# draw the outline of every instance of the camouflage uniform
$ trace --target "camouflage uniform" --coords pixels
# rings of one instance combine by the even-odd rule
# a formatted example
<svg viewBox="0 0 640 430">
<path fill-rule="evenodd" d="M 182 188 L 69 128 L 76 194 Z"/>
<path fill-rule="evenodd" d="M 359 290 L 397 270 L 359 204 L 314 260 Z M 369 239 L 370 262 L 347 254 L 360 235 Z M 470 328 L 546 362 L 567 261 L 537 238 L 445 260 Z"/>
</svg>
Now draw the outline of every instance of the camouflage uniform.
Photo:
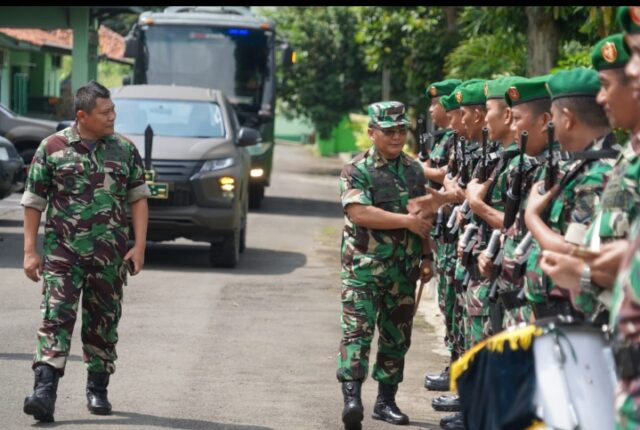
<svg viewBox="0 0 640 430">
<path fill-rule="evenodd" d="M 522 278 L 514 279 L 514 270 L 516 263 L 515 250 L 520 242 L 526 234 L 526 229 L 522 215 L 522 208 L 526 207 L 526 199 L 532 185 L 538 178 L 542 177 L 537 160 L 524 154 L 521 154 L 513 158 L 508 168 L 507 179 L 508 184 L 506 188 L 510 188 L 519 168 L 520 158 L 524 157 L 521 199 L 520 207 L 513 224 L 504 234 L 502 271 L 497 279 L 498 290 L 501 294 L 507 292 L 511 292 L 520 288 L 522 282 Z M 526 306 L 522 306 L 511 309 L 504 309 L 503 328 L 514 326 L 521 322 L 528 322 L 531 314 L 531 309 Z"/>
<path fill-rule="evenodd" d="M 453 304 L 455 297 L 453 290 L 447 287 L 451 284 L 447 281 L 446 273 L 451 270 L 451 257 L 453 254 L 453 244 L 446 243 L 442 237 L 436 238 L 433 236 L 435 225 L 432 234 L 435 251 L 434 255 L 439 308 L 445 319 L 445 323 L 446 331 L 444 341 L 446 347 L 453 351 L 453 340 L 451 335 L 451 331 Z M 441 167 L 447 164 L 453 144 L 453 132 L 448 129 L 432 150 L 430 158 L 434 166 Z M 449 212 L 446 207 L 442 207 L 445 223 Z M 432 186 L 436 183 L 429 182 L 429 186 Z"/>
<path fill-rule="evenodd" d="M 416 283 L 420 275 L 419 263 L 422 250 L 422 239 L 407 229 L 377 230 L 366 228 L 353 223 L 347 215 L 346 206 L 352 203 L 374 206 L 392 213 L 407 213 L 406 207 L 408 200 L 425 194 L 425 178 L 421 164 L 403 153 L 395 160 L 385 160 L 374 146 L 353 158 L 343 169 L 340 179 L 341 200 L 345 211 L 345 223 L 341 248 L 342 268 L 342 338 L 337 359 L 337 378 L 340 382 L 351 381 L 364 381 L 368 374 L 368 356 L 376 322 L 379 330 L 378 353 L 372 376 L 376 380 L 384 384 L 395 385 L 403 380 L 404 357 L 410 346 Z M 384 103 L 378 103 L 384 111 L 388 106 Z"/>
<path fill-rule="evenodd" d="M 83 358 L 89 372 L 115 372 L 117 326 L 121 313 L 122 287 L 126 280 L 126 270 L 123 260 L 127 250 L 128 231 L 127 204 L 150 195 L 145 179 L 140 155 L 132 143 L 118 134 L 110 135 L 97 141 L 91 150 L 91 143 L 82 141 L 75 125 L 44 139 L 37 150 L 30 170 L 21 204 L 42 211 L 47 207 L 44 243 L 43 301 L 41 307 L 43 322 L 38 331 L 38 344 L 33 366 L 45 362 L 64 373 L 80 295 L 82 291 L 82 326 Z"/>
<path fill-rule="evenodd" d="M 571 224 L 589 225 L 593 218 L 606 182 L 612 169 L 613 160 L 574 160 L 561 164 L 564 175 L 570 174 L 572 179 L 565 183 L 561 191 L 551 202 L 547 224 L 555 232 L 564 236 Z M 527 300 L 536 303 L 544 303 L 551 292 L 559 296 L 565 296 L 564 290 L 555 288 L 551 279 L 543 273 L 539 266 L 540 250 L 538 242 L 533 239 L 532 248 L 527 263 L 527 271 L 524 282 Z M 594 151 L 602 150 L 604 139 L 596 140 L 589 150 Z"/>
<path fill-rule="evenodd" d="M 468 316 L 466 334 L 466 341 L 469 347 L 494 334 L 490 323 L 489 314 L 490 310 L 489 305 L 489 292 L 491 288 L 491 282 L 485 278 L 478 278 L 470 283 L 467 289 L 466 300 L 466 305 Z M 517 156 L 519 150 L 517 143 L 513 142 L 500 152 L 501 160 L 492 172 L 493 184 L 488 191 L 488 199 L 487 203 L 493 208 L 504 213 L 504 202 L 506 201 L 507 183 L 507 178 L 509 171 L 509 166 L 513 157 Z M 486 230 L 479 233 L 483 236 L 478 236 L 479 242 L 487 243 L 488 239 L 487 232 L 488 231 L 490 237 L 491 230 Z M 486 246 L 483 246 L 478 252 L 482 252 Z"/>
<path fill-rule="evenodd" d="M 640 178 L 640 158 L 635 152 L 630 141 L 624 147 L 617 159 L 601 197 L 601 204 L 594 220 L 587 231 L 584 244 L 593 249 L 599 249 L 601 243 L 606 243 L 618 239 L 622 239 L 628 236 L 630 224 L 638 218 L 640 203 L 640 192 L 638 185 Z M 592 315 L 598 311 L 598 301 L 590 292 L 582 291 L 576 298 L 576 304 L 577 308 L 587 314 Z M 639 139 L 636 135 L 634 139 Z"/>
<path fill-rule="evenodd" d="M 620 269 L 613 290 L 612 305 L 609 324 L 614 333 L 613 340 L 621 344 L 640 344 L 640 220 L 636 219 L 631 227 L 630 236 L 632 247 Z M 640 428 L 640 376 L 632 379 L 619 379 L 616 394 L 615 403 L 617 411 L 616 420 L 616 428 L 621 430 L 634 429 Z"/>
</svg>

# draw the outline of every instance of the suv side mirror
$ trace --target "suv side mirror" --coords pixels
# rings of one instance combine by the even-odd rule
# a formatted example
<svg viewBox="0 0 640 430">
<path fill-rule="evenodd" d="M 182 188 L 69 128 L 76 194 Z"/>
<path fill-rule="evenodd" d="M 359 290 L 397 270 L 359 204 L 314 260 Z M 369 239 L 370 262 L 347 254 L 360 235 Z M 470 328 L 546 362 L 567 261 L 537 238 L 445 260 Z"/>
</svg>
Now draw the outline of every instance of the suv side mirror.
<svg viewBox="0 0 640 430">
<path fill-rule="evenodd" d="M 251 146 L 256 144 L 262 142 L 262 137 L 259 131 L 255 129 L 247 127 L 241 127 L 239 131 L 238 138 L 238 146 Z"/>
<path fill-rule="evenodd" d="M 56 131 L 56 132 L 60 131 L 66 128 L 71 126 L 74 122 L 73 120 L 63 120 L 65 121 L 61 121 L 57 124 Z"/>
</svg>

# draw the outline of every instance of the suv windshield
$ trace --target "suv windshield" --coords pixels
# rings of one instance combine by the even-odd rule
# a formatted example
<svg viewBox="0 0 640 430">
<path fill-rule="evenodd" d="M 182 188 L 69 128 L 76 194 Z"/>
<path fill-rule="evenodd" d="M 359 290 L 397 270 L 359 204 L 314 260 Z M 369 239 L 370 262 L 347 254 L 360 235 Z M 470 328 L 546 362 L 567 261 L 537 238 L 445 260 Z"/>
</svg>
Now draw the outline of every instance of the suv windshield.
<svg viewBox="0 0 640 430">
<path fill-rule="evenodd" d="M 227 95 L 233 102 L 259 107 L 267 73 L 268 41 L 264 31 L 240 28 L 221 28 L 206 26 L 185 26 L 155 25 L 148 28 L 145 36 L 148 49 L 148 59 L 147 82 L 155 84 L 184 85 L 218 89 Z"/>
<path fill-rule="evenodd" d="M 204 138 L 225 136 L 225 129 L 222 115 L 219 105 L 214 103 L 167 100 L 112 98 L 116 112 L 115 130 L 119 133 L 143 135 L 146 128 L 150 123 L 155 135 L 179 137 L 200 137 Z"/>
</svg>

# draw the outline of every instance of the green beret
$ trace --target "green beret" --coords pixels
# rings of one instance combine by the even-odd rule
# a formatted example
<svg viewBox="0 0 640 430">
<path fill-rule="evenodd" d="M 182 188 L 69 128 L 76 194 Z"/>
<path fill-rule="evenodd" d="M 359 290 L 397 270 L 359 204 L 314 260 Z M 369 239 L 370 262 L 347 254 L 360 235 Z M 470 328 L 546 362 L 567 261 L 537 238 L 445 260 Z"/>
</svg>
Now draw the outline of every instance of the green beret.
<svg viewBox="0 0 640 430">
<path fill-rule="evenodd" d="M 463 82 L 458 79 L 450 79 L 446 80 L 433 83 L 425 89 L 425 95 L 430 98 L 437 97 L 445 96 L 451 94 L 456 87 Z"/>
<path fill-rule="evenodd" d="M 597 71 L 593 69 L 581 68 L 577 68 L 570 70 L 565 70 L 559 71 L 550 77 L 546 85 L 552 101 L 560 98 L 569 97 L 575 97 L 588 96 L 595 97 L 600 89 L 600 83 Z"/>
<path fill-rule="evenodd" d="M 457 88 L 455 93 L 456 99 L 461 106 L 480 105 L 485 105 L 486 101 L 486 97 L 484 93 L 484 85 L 485 81 L 480 80 L 480 81 L 468 83 L 467 85 L 462 85 L 458 88 Z"/>
<path fill-rule="evenodd" d="M 617 68 L 621 68 L 625 66 L 629 59 L 629 54 L 624 43 L 624 37 L 622 33 L 616 33 L 618 34 L 611 35 L 599 41 L 594 47 L 591 53 L 591 59 L 593 67 L 598 71 L 603 70 Z"/>
<path fill-rule="evenodd" d="M 487 99 L 487 100 L 494 99 L 500 99 L 504 100 L 505 94 L 509 87 L 513 85 L 513 83 L 521 81 L 526 80 L 526 78 L 519 76 L 509 76 L 497 78 L 493 80 L 486 81 L 484 85 L 484 93 Z"/>
<path fill-rule="evenodd" d="M 456 95 L 452 93 L 452 94 L 445 96 L 441 96 L 439 100 L 439 101 L 447 112 L 460 108 L 460 106 L 456 100 L 455 96 Z"/>
<path fill-rule="evenodd" d="M 512 83 L 505 93 L 505 100 L 509 106 L 514 106 L 542 99 L 549 99 L 550 97 L 546 87 L 546 84 L 551 75 L 545 75 L 539 76 Z"/>
<path fill-rule="evenodd" d="M 640 7 L 636 6 L 620 6 L 617 11 L 617 19 L 619 27 L 626 33 L 635 34 L 640 34 Z"/>
</svg>

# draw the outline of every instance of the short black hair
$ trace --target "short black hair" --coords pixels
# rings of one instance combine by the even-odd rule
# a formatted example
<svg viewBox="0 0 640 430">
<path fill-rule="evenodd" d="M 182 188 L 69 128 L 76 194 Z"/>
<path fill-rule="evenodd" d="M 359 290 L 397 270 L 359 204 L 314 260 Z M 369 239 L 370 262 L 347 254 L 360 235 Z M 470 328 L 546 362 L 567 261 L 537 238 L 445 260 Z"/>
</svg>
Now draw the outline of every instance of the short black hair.
<svg viewBox="0 0 640 430">
<path fill-rule="evenodd" d="M 526 103 L 526 104 L 535 118 L 542 115 L 547 111 L 550 115 L 551 102 L 550 98 L 542 98 L 540 99 L 534 100 Z"/>
<path fill-rule="evenodd" d="M 76 113 L 81 110 L 88 113 L 96 107 L 96 98 L 110 98 L 110 91 L 102 85 L 94 80 L 93 80 L 78 89 L 74 98 L 74 112 Z"/>
<path fill-rule="evenodd" d="M 561 111 L 565 108 L 573 113 L 577 117 L 579 121 L 584 123 L 594 128 L 605 127 L 609 126 L 608 120 L 603 107 L 597 103 L 595 97 L 586 96 L 582 97 L 563 97 L 552 102 Z"/>
</svg>

